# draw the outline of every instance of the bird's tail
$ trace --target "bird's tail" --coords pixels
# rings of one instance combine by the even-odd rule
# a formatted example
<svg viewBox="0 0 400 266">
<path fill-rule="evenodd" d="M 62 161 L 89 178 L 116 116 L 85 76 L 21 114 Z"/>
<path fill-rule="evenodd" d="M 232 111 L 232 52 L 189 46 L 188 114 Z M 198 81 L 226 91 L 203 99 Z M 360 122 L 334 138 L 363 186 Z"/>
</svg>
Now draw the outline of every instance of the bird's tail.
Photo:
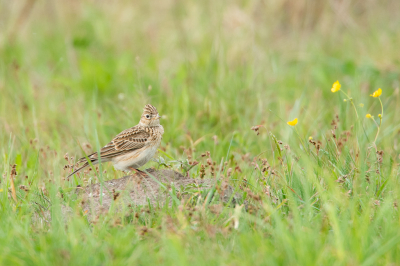
<svg viewBox="0 0 400 266">
<path fill-rule="evenodd" d="M 69 174 L 67 178 L 68 178 L 79 172 L 91 164 L 87 163 L 89 162 L 85 162 L 84 164 L 77 169 L 75 170 L 70 174 Z M 97 162 L 97 160 L 92 160 L 91 162 L 92 164 L 96 164 Z"/>
</svg>

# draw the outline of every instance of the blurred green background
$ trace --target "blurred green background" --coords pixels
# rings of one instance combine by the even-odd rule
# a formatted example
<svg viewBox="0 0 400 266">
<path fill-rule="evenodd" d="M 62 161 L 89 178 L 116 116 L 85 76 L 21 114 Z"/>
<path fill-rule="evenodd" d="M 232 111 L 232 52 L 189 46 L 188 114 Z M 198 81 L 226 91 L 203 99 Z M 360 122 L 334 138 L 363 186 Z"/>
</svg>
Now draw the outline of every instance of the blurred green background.
<svg viewBox="0 0 400 266">
<path fill-rule="evenodd" d="M 256 139 L 248 129 L 261 123 L 285 136 L 287 129 L 269 110 L 286 121 L 298 116 L 306 134 L 320 134 L 321 126 L 347 105 L 338 105 L 337 96 L 330 93 L 331 84 L 339 78 L 344 90 L 350 90 L 353 96 L 366 105 L 363 113 L 375 111 L 374 106 L 368 105 L 370 94 L 379 87 L 383 88 L 386 95 L 397 95 L 388 108 L 398 113 L 397 100 L 399 81 L 400 36 L 398 32 L 400 3 L 395 1 L 173 1 L 2 1 L 0 13 L 1 100 L 2 134 L 3 143 L 12 134 L 19 136 L 22 142 L 36 137 L 43 144 L 66 151 L 81 152 L 72 138 L 93 143 L 93 128 L 89 126 L 94 113 L 98 114 L 98 128 L 100 141 L 102 145 L 120 131 L 137 123 L 143 106 L 147 103 L 154 104 L 165 118 L 163 122 L 166 131 L 163 144 L 175 149 L 188 143 L 187 135 L 194 140 L 215 135 L 222 139 L 230 139 L 232 132 L 237 131 L 244 137 L 240 145 L 244 149 L 257 149 Z"/>
<path fill-rule="evenodd" d="M 49 261 L 69 264 L 80 256 L 82 264 L 98 264 L 105 261 L 110 264 L 132 263 L 144 253 L 157 255 L 141 258 L 143 263 L 197 264 L 208 263 L 232 265 L 262 264 L 265 254 L 271 264 L 334 265 L 370 265 L 377 262 L 384 264 L 398 261 L 398 241 L 392 239 L 398 230 L 397 200 L 400 121 L 399 87 L 400 77 L 400 1 L 330 0 L 325 1 L 287 0 L 210 1 L 176 0 L 154 1 L 55 1 L 37 0 L 15 1 L 0 0 L 0 149 L 2 156 L 1 222 L 5 226 L 0 238 L 7 248 L 3 250 L 4 264 L 44 264 Z M 263 231 L 256 230 L 256 220 L 248 219 L 244 230 L 215 240 L 208 233 L 208 225 L 225 227 L 232 210 L 227 210 L 221 219 L 207 217 L 199 233 L 162 234 L 154 238 L 161 242 L 143 241 L 136 226 L 109 229 L 107 222 L 91 231 L 90 226 L 83 222 L 72 225 L 70 230 L 54 225 L 33 226 L 25 217 L 31 212 L 31 203 L 13 205 L 9 192 L 10 164 L 17 164 L 16 186 L 25 185 L 36 191 L 54 186 L 50 198 L 57 201 L 56 189 L 72 187 L 83 180 L 63 180 L 68 172 L 63 169 L 65 153 L 76 158 L 83 155 L 80 145 L 88 152 L 104 145 L 119 132 L 138 123 L 144 105 L 149 103 L 155 106 L 163 117 L 161 122 L 165 129 L 161 149 L 173 159 L 201 159 L 200 154 L 210 150 L 213 160 L 218 163 L 229 154 L 242 168 L 244 174 L 236 173 L 238 180 L 254 181 L 252 160 L 261 152 L 267 159 L 276 158 L 269 136 L 269 131 L 301 155 L 299 139 L 286 122 L 298 117 L 297 129 L 301 140 L 329 138 L 332 119 L 338 114 L 340 119 L 339 130 L 348 130 L 357 123 L 354 111 L 341 93 L 332 94 L 330 88 L 337 79 L 355 101 L 363 130 L 358 133 L 361 153 L 366 155 L 377 130 L 372 121 L 364 118 L 368 112 L 377 118 L 380 111 L 379 101 L 369 95 L 379 88 L 383 90 L 382 99 L 385 111 L 382 129 L 375 145 L 391 158 L 385 157 L 386 175 L 376 175 L 376 184 L 365 184 L 364 176 L 342 189 L 324 190 L 318 184 L 333 182 L 338 176 L 337 169 L 347 172 L 349 160 L 337 161 L 338 165 L 329 170 L 319 162 L 308 161 L 294 170 L 294 179 L 288 183 L 305 201 L 286 204 L 287 187 L 269 183 L 276 192 L 278 203 L 263 203 L 278 209 L 284 206 L 286 211 L 276 212 L 275 223 Z M 179 217 L 180 212 L 173 209 L 140 222 L 155 230 L 166 216 Z M 368 227 L 375 213 L 376 200 L 389 196 L 376 223 Z M 301 209 L 314 200 L 315 191 L 321 194 L 319 209 Z M 124 176 L 109 165 L 104 165 L 108 180 Z M 250 128 L 256 125 L 264 125 L 258 137 Z M 356 166 L 366 172 L 370 165 L 361 161 Z M 317 181 L 303 172 L 304 168 L 323 180 Z M 347 191 L 356 190 L 353 200 L 347 200 Z M 199 177 L 199 166 L 190 172 L 192 177 Z M 85 249 L 76 243 L 89 238 Z M 368 206 L 367 211 L 358 213 L 360 206 Z M 385 186 L 394 189 L 384 195 Z M 17 239 L 28 239 L 24 245 Z M 351 213 L 336 212 L 348 209 Z M 16 206 L 25 206 L 20 212 Z M 383 217 L 394 218 L 388 222 Z"/>
</svg>

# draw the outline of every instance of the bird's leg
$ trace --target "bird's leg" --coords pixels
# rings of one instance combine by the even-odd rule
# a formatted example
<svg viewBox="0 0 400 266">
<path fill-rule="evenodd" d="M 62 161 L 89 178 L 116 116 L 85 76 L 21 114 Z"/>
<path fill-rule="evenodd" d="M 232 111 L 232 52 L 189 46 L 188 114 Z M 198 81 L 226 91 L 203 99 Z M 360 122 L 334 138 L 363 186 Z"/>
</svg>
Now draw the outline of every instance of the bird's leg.
<svg viewBox="0 0 400 266">
<path fill-rule="evenodd" d="M 131 169 L 133 171 L 134 171 L 139 175 L 143 177 L 147 177 L 147 174 L 145 172 L 135 168 L 131 167 L 128 168 Z"/>
</svg>

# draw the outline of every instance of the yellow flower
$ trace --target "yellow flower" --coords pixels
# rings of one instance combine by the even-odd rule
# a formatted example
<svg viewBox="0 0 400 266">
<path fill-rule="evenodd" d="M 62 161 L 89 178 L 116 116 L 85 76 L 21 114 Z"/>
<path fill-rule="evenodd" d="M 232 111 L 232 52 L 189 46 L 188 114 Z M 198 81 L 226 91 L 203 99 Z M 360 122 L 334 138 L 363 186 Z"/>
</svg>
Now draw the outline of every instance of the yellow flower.
<svg viewBox="0 0 400 266">
<path fill-rule="evenodd" d="M 289 121 L 286 123 L 291 126 L 295 126 L 298 122 L 298 119 L 297 118 L 293 119 L 295 120 Z"/>
<path fill-rule="evenodd" d="M 332 85 L 331 91 L 334 93 L 340 90 L 341 86 L 341 85 L 338 80 Z"/>
<path fill-rule="evenodd" d="M 382 91 L 380 87 L 378 90 L 377 90 L 372 94 L 369 96 L 375 97 L 375 98 L 380 96 L 382 93 Z"/>
<path fill-rule="evenodd" d="M 361 108 L 365 106 L 363 105 L 365 104 L 361 103 L 359 105 Z"/>
<path fill-rule="evenodd" d="M 312 140 L 314 138 L 311 136 L 310 135 L 309 140 Z"/>
<path fill-rule="evenodd" d="M 372 114 L 366 114 L 366 118 L 372 118 L 374 117 L 370 115 Z"/>
<path fill-rule="evenodd" d="M 377 116 L 380 118 L 382 118 L 382 115 L 380 114 Z"/>
<path fill-rule="evenodd" d="M 342 100 L 345 102 L 348 100 L 346 99 Z"/>
</svg>

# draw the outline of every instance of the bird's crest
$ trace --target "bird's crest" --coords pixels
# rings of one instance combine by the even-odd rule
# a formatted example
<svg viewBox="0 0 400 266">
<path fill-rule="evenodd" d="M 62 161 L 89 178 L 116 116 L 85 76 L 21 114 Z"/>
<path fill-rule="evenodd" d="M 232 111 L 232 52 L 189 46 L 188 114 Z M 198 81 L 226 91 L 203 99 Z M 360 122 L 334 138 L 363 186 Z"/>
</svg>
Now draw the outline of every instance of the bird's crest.
<svg viewBox="0 0 400 266">
<path fill-rule="evenodd" d="M 142 113 L 147 114 L 158 114 L 158 112 L 156 108 L 150 104 L 149 104 L 145 105 L 145 106 L 143 110 L 144 112 Z"/>
</svg>

